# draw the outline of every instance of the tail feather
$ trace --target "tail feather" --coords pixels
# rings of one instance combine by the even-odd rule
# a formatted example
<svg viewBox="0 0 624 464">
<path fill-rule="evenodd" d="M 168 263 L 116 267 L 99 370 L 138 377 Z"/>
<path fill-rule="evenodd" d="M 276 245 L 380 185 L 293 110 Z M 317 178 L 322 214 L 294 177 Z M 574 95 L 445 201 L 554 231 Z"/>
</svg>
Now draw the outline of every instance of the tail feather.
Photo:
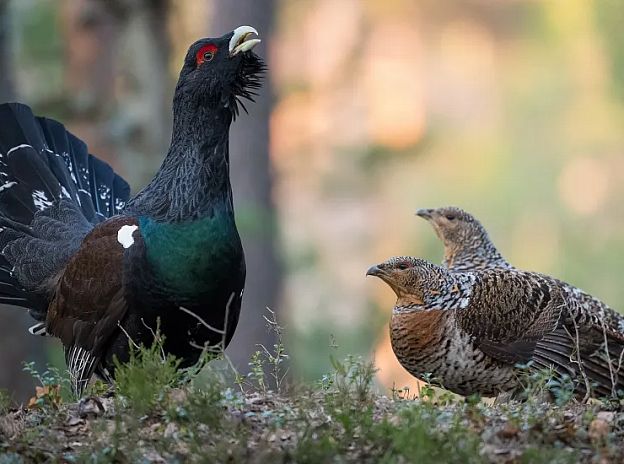
<svg viewBox="0 0 624 464">
<path fill-rule="evenodd" d="M 10 150 L 23 145 L 29 145 L 39 152 L 45 149 L 45 139 L 40 126 L 35 119 L 30 108 L 26 105 L 12 103 L 0 105 L 0 120 L 2 123 L 0 126 L 0 153 L 7 154 Z"/>
<path fill-rule="evenodd" d="M 47 152 L 51 168 L 67 192 L 69 197 L 79 204 L 85 217 L 92 223 L 97 223 L 101 219 L 97 218 L 97 213 L 90 196 L 89 178 L 86 174 L 88 167 L 88 150 L 86 144 L 71 134 L 67 132 L 64 126 L 56 121 L 45 118 L 37 118 L 45 135 L 49 147 Z"/>
<path fill-rule="evenodd" d="M 84 215 L 90 222 L 96 223 L 106 218 L 121 212 L 130 195 L 130 188 L 126 181 L 116 174 L 108 164 L 88 153 L 88 149 L 85 143 L 67 131 L 63 125 L 53 120 L 41 117 L 36 119 L 40 124 L 49 146 L 48 152 L 51 168 L 67 192 L 65 196 L 73 199 L 80 204 Z"/>
<path fill-rule="evenodd" d="M 624 370 L 620 365 L 620 357 L 624 348 L 620 343 L 611 341 L 607 346 L 602 346 L 602 339 L 599 333 L 588 332 L 580 334 L 582 341 L 578 344 L 561 328 L 556 331 L 547 335 L 537 343 L 534 359 L 553 365 L 559 373 L 567 372 L 572 378 L 577 380 L 579 389 L 584 389 L 584 377 L 592 384 L 595 392 L 605 397 L 619 390 L 624 390 Z M 606 347 L 608 351 L 610 360 L 605 359 L 606 355 Z M 578 350 L 577 345 L 583 347 Z"/>
<path fill-rule="evenodd" d="M 90 186 L 91 188 L 91 194 L 97 213 L 104 217 L 109 217 L 119 213 L 123 208 L 130 194 L 130 190 L 129 185 L 118 176 L 108 164 L 91 155 L 89 156 L 89 170 L 91 178 Z"/>
<path fill-rule="evenodd" d="M 2 156 L 3 163 L 0 167 L 0 179 L 4 182 L 0 187 L 0 212 L 5 216 L 17 222 L 24 224 L 29 224 L 38 210 L 42 210 L 50 206 L 60 198 L 61 191 L 59 182 L 52 173 L 46 160 L 31 146 L 26 145 L 13 149 L 7 154 Z"/>
<path fill-rule="evenodd" d="M 0 303 L 17 305 L 30 308 L 32 316 L 39 320 L 45 316 L 48 295 L 43 285 L 58 273 L 79 246 L 82 239 L 94 225 L 109 217 L 121 212 L 130 196 L 130 187 L 108 164 L 89 154 L 86 144 L 70 133 L 58 121 L 34 116 L 30 108 L 21 103 L 0 104 Z"/>
<path fill-rule="evenodd" d="M 80 203 L 79 188 L 74 172 L 71 153 L 74 151 L 74 146 L 77 151 L 86 153 L 86 146 L 80 140 L 73 137 L 75 143 L 70 143 L 67 133 L 63 125 L 56 121 L 45 118 L 37 118 L 43 132 L 47 145 L 46 151 L 50 168 L 61 186 L 61 192 L 63 197 L 68 198 Z M 90 204 L 86 201 L 83 211 L 84 215 L 90 220 L 94 219 L 95 212 Z"/>
<path fill-rule="evenodd" d="M 24 307 L 29 309 L 32 317 L 37 320 L 43 320 L 45 317 L 45 313 L 47 306 L 42 296 L 34 294 L 29 294 L 21 285 L 13 275 L 11 271 L 11 267 L 2 255 L 0 258 L 0 304 Z"/>
</svg>

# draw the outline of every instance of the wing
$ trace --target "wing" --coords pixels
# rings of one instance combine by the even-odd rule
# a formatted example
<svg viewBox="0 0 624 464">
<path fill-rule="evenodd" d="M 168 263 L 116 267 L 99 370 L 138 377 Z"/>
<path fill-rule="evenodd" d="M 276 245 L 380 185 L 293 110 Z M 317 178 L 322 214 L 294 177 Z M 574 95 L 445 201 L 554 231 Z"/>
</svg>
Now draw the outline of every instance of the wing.
<svg viewBox="0 0 624 464">
<path fill-rule="evenodd" d="M 117 233 L 124 227 L 129 228 L 131 240 L 134 235 L 138 239 L 138 233 L 131 234 L 136 228 L 136 219 L 125 216 L 118 216 L 100 224 L 86 237 L 77 253 L 73 256 L 60 276 L 46 322 L 46 330 L 50 334 L 60 338 L 65 348 L 66 361 L 77 392 L 80 393 L 97 367 L 104 354 L 111 336 L 118 330 L 119 322 L 126 316 L 127 308 L 123 283 L 124 255 L 128 247 L 128 242 L 121 243 Z"/>
<path fill-rule="evenodd" d="M 608 306 L 608 311 L 604 311 L 584 305 L 585 299 L 566 299 L 566 307 L 561 322 L 554 331 L 546 335 L 537 343 L 533 358 L 537 365 L 553 367 L 559 374 L 566 374 L 577 381 L 581 391 L 592 390 L 602 396 L 616 396 L 619 391 L 624 391 L 624 336 L 619 329 L 618 318 Z"/>
<path fill-rule="evenodd" d="M 508 364 L 526 363 L 531 360 L 539 340 L 556 328 L 562 313 L 565 303 L 558 287 L 548 277 L 533 273 L 494 270 L 483 273 L 475 284 L 469 306 L 458 312 L 458 321 L 462 329 L 474 339 L 476 346 L 486 354 L 499 361 Z"/>
<path fill-rule="evenodd" d="M 579 324 L 589 324 L 604 327 L 617 338 L 624 338 L 624 316 L 611 308 L 606 304 L 597 298 L 570 284 L 556 280 L 560 285 L 564 297 L 570 309 L 571 314 Z"/>
<path fill-rule="evenodd" d="M 573 298 L 561 282 L 539 274 L 522 272 L 502 273 L 485 273 L 475 289 L 474 297 L 460 320 L 461 327 L 473 337 L 478 348 L 491 357 L 506 364 L 527 363 L 531 360 L 537 368 L 553 368 L 558 375 L 567 375 L 574 380 L 579 391 L 585 392 L 590 389 L 601 395 L 615 395 L 618 390 L 624 390 L 624 336 L 619 329 L 619 318 L 611 309 L 586 304 L 591 297 Z"/>
</svg>

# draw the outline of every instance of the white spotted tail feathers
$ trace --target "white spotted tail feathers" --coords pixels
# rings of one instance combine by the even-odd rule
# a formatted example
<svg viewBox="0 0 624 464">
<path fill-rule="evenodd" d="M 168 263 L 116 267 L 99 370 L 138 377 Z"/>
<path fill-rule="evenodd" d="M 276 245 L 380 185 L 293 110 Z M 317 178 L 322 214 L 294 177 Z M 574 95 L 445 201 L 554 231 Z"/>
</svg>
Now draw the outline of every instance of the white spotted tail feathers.
<svg viewBox="0 0 624 464">
<path fill-rule="evenodd" d="M 86 144 L 66 130 L 63 125 L 51 119 L 35 117 L 28 106 L 16 103 L 0 104 L 0 303 L 21 306 L 31 310 L 31 315 L 40 321 L 44 319 L 48 301 L 45 285 L 62 268 L 92 227 L 106 218 L 119 213 L 129 198 L 130 192 L 128 184 L 106 163 L 89 154 Z M 32 333 L 40 334 L 41 327 L 34 326 Z"/>
</svg>

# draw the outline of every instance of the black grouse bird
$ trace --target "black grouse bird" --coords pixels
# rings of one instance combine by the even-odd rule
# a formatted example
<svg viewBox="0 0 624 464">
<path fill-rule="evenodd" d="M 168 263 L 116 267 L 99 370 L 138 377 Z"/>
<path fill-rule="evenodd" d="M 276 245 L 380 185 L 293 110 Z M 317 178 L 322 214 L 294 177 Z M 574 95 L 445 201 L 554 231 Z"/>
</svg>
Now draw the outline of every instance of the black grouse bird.
<svg viewBox="0 0 624 464">
<path fill-rule="evenodd" d="M 251 50 L 259 41 L 255 28 L 242 26 L 222 37 L 201 39 L 189 47 L 178 81 L 173 102 L 174 125 L 170 148 L 155 178 L 131 200 L 127 183 L 112 171 L 110 166 L 89 154 L 86 145 L 55 121 L 34 116 L 28 107 L 18 104 L 0 104 L 0 302 L 29 308 L 33 316 L 41 322 L 30 331 L 37 333 L 46 332 L 61 339 L 75 390 L 80 394 L 95 372 L 109 381 L 114 375 L 114 356 L 123 362 L 129 359 L 129 343 L 150 345 L 158 325 L 163 335 L 165 351 L 180 358 L 182 368 L 198 361 L 203 347 L 229 344 L 238 321 L 245 280 L 245 258 L 235 222 L 229 172 L 229 126 L 238 113 L 241 98 L 253 99 L 265 65 Z"/>
</svg>

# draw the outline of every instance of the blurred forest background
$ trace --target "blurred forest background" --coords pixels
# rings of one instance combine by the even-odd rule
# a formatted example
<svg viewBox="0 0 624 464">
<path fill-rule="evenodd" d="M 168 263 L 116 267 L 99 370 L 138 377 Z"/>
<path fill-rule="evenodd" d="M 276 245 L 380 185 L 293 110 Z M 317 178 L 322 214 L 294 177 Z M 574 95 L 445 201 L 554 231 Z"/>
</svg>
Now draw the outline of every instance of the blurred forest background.
<svg viewBox="0 0 624 464">
<path fill-rule="evenodd" d="M 397 364 L 388 343 L 387 324 L 394 297 L 386 286 L 363 277 L 368 266 L 392 255 L 412 254 L 440 262 L 443 249 L 428 224 L 413 215 L 417 208 L 458 204 L 480 218 L 505 256 L 517 266 L 552 274 L 594 293 L 615 308 L 624 308 L 622 268 L 624 253 L 624 6 L 620 0 L 495 1 L 491 0 L 85 0 L 0 0 L 0 99 L 25 101 L 39 114 L 59 119 L 126 177 L 136 192 L 156 170 L 169 144 L 172 92 L 187 46 L 201 36 L 219 36 L 244 23 L 256 26 L 264 43 L 257 49 L 271 68 L 261 98 L 235 123 L 231 136 L 232 176 L 238 222 L 248 258 L 248 280 L 241 323 L 228 353 L 243 372 L 257 343 L 273 344 L 262 318 L 266 305 L 276 310 L 284 328 L 293 379 L 318 379 L 329 367 L 329 355 L 359 354 L 377 359 L 379 385 L 402 387 L 412 381 Z M 19 400 L 29 396 L 34 382 L 21 372 L 21 361 L 60 362 L 58 344 L 27 336 L 28 317 L 17 309 L 0 310 L 0 387 L 12 389 Z"/>
</svg>

